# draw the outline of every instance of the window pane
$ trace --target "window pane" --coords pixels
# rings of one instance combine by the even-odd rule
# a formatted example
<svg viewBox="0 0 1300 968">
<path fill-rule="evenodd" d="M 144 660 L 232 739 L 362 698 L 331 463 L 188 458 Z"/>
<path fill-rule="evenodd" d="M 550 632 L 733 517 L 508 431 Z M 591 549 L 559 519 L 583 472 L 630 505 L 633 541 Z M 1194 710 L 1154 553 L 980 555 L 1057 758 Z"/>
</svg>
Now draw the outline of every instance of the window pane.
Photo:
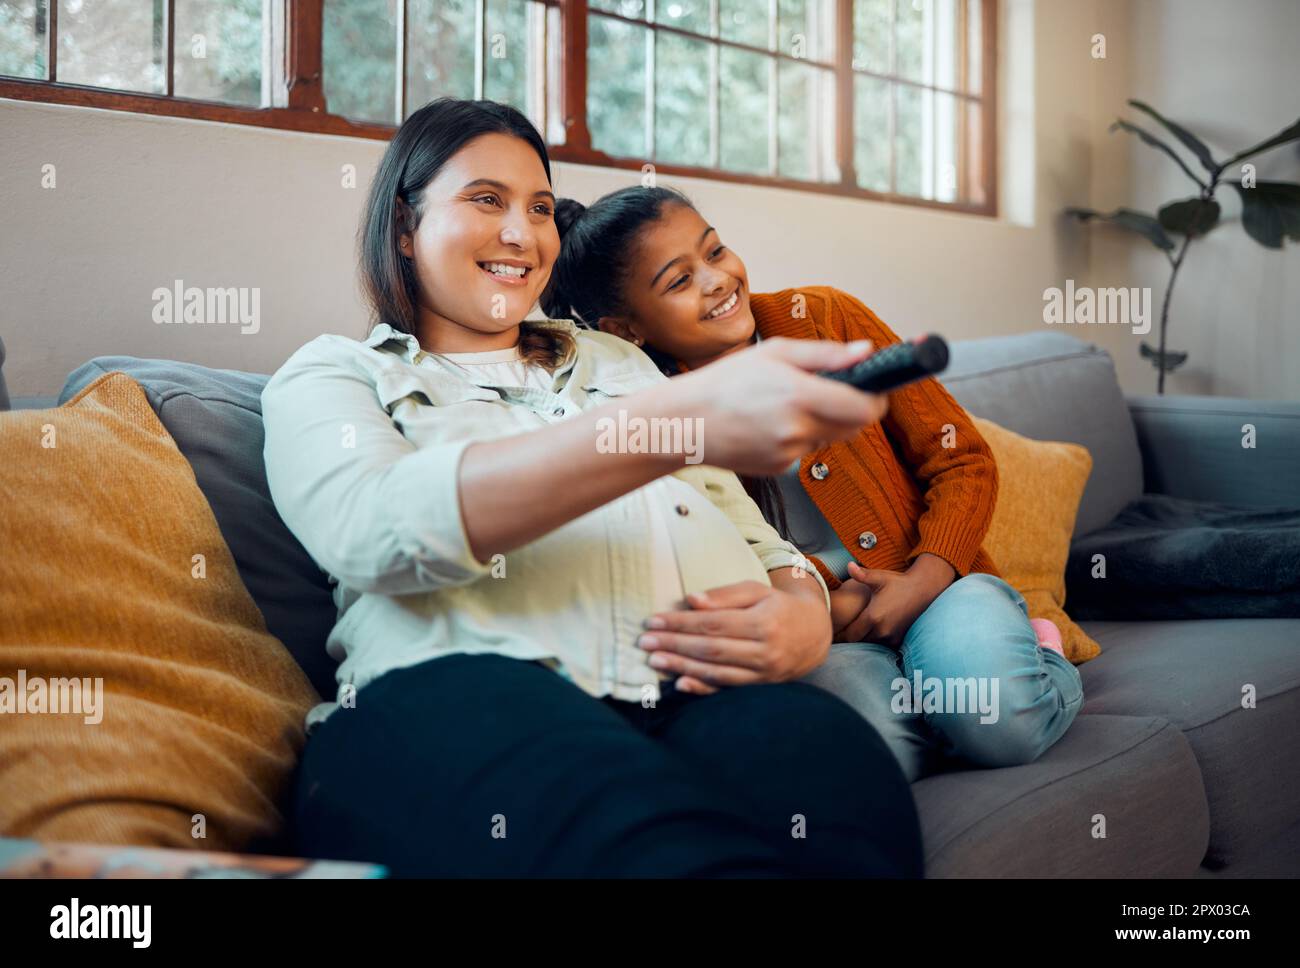
<svg viewBox="0 0 1300 968">
<path fill-rule="evenodd" d="M 263 0 L 175 0 L 174 92 L 177 96 L 256 106 L 262 104 Z"/>
<path fill-rule="evenodd" d="M 588 79 L 587 104 L 588 122 L 594 147 L 615 156 L 646 156 L 645 125 L 646 67 L 645 50 L 646 28 L 591 14 L 588 26 Z"/>
<path fill-rule="evenodd" d="M 595 10 L 607 10 L 613 13 L 617 13 L 625 17 L 640 19 L 645 19 L 647 11 L 645 0 L 589 0 L 589 8 Z"/>
<path fill-rule="evenodd" d="M 854 0 L 854 35 L 853 68 L 880 74 L 890 74 L 890 29 L 892 0 Z"/>
<path fill-rule="evenodd" d="M 655 158 L 676 163 L 703 166 L 711 165 L 710 144 L 708 43 L 665 32 L 657 35 L 655 51 Z"/>
<path fill-rule="evenodd" d="M 768 0 L 719 0 L 720 33 L 724 38 L 765 49 L 770 48 L 769 25 L 769 9 Z"/>
<path fill-rule="evenodd" d="M 709 0 L 661 0 L 656 6 L 656 22 L 703 35 L 710 35 Z"/>
<path fill-rule="evenodd" d="M 783 60 L 778 63 L 778 100 L 779 176 L 808 180 L 833 180 L 838 177 L 834 163 L 833 124 L 835 98 L 832 72 L 811 66 Z"/>
<path fill-rule="evenodd" d="M 150 93 L 164 93 L 166 63 L 165 0 L 59 0 L 57 28 L 58 52 L 57 79 L 62 82 Z"/>
<path fill-rule="evenodd" d="M 322 44 L 324 94 L 329 112 L 357 120 L 391 124 L 397 120 L 396 89 L 397 0 L 325 0 Z"/>
<path fill-rule="evenodd" d="M 529 91 L 530 67 L 533 60 L 541 61 L 544 52 L 539 48 L 535 49 L 530 28 L 530 4 L 522 0 L 487 0 L 485 7 L 484 97 L 513 105 L 528 114 L 529 107 Z"/>
<path fill-rule="evenodd" d="M 957 98 L 952 95 L 901 84 L 896 87 L 897 109 L 897 154 L 896 191 L 902 194 L 943 201 L 955 201 L 957 197 Z"/>
<path fill-rule="evenodd" d="M 922 62 L 929 0 L 895 0 L 896 8 L 895 16 L 896 72 L 901 76 L 918 80 L 923 77 Z"/>
<path fill-rule="evenodd" d="M 937 92 L 932 97 L 932 117 L 927 119 L 930 128 L 929 137 L 930 149 L 924 159 L 924 169 L 928 177 L 923 187 L 924 197 L 946 202 L 958 201 L 960 148 L 959 142 L 960 132 L 958 118 L 964 104 L 954 95 Z"/>
<path fill-rule="evenodd" d="M 778 50 L 791 56 L 827 62 L 834 59 L 834 6 L 832 0 L 778 0 Z"/>
<path fill-rule="evenodd" d="M 966 40 L 957 35 L 957 0 L 897 0 L 896 29 L 897 73 L 901 77 L 948 89 L 956 88 L 958 52 Z"/>
<path fill-rule="evenodd" d="M 0 75 L 42 79 L 46 78 L 46 37 L 47 7 L 46 0 L 0 0 Z"/>
<path fill-rule="evenodd" d="M 890 190 L 890 84 L 886 81 L 855 75 L 854 112 L 855 153 L 854 160 L 857 181 L 860 186 L 877 191 L 886 192 Z"/>
<path fill-rule="evenodd" d="M 988 201 L 983 182 L 983 127 L 982 105 L 978 102 L 967 101 L 965 105 L 965 142 L 967 151 L 965 169 L 967 173 L 964 195 L 964 200 L 975 205 L 985 205 Z"/>
<path fill-rule="evenodd" d="M 473 0 L 408 0 L 407 16 L 406 79 L 406 109 L 408 114 L 429 101 L 442 96 L 473 98 L 475 93 L 475 26 L 476 8 Z"/>
<path fill-rule="evenodd" d="M 722 168 L 733 171 L 762 174 L 769 174 L 768 122 L 769 100 L 768 91 L 770 58 L 760 54 L 724 47 L 720 51 L 720 90 L 719 94 L 720 162 Z"/>
<path fill-rule="evenodd" d="M 981 17 L 982 13 L 982 0 L 967 0 L 968 34 L 968 50 L 966 91 L 977 94 L 981 91 L 982 75 L 982 62 L 983 42 Z"/>
</svg>

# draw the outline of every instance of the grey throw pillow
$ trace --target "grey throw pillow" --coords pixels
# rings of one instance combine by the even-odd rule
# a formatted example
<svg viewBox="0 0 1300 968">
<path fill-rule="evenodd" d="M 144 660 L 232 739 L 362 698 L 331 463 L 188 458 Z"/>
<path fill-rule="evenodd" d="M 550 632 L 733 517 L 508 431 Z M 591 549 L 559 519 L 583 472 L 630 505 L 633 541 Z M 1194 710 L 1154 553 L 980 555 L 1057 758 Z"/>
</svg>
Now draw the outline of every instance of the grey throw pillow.
<svg viewBox="0 0 1300 968">
<path fill-rule="evenodd" d="M 58 399 L 61 404 L 105 372 L 122 371 L 140 383 L 156 413 L 192 467 L 198 484 L 208 501 L 245 584 L 264 617 L 268 630 L 286 646 L 323 697 L 335 696 L 335 663 L 325 652 L 325 641 L 337 617 L 329 580 L 281 520 L 269 494 L 262 453 L 264 437 L 259 394 L 270 377 L 260 374 L 212 369 L 188 363 L 114 356 L 94 358 L 71 373 Z"/>
</svg>

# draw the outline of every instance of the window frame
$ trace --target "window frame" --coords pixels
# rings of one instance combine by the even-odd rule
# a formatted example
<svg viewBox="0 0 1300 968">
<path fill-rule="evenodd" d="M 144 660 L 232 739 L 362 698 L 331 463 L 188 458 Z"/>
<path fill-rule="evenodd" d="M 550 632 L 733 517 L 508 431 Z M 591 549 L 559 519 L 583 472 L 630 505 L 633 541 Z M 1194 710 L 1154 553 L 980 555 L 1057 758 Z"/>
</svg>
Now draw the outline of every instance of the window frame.
<svg viewBox="0 0 1300 968">
<path fill-rule="evenodd" d="M 588 0 L 539 0 L 560 10 L 561 27 L 558 101 L 565 142 L 547 145 L 552 161 L 638 171 L 651 164 L 655 173 L 880 201 L 992 217 L 997 216 L 997 66 L 998 0 L 980 0 L 981 93 L 957 95 L 980 104 L 979 155 L 965 158 L 967 170 L 959 172 L 959 185 L 973 177 L 982 185 L 983 203 L 943 201 L 859 187 L 854 171 L 854 78 L 864 73 L 852 67 L 852 44 L 837 44 L 833 65 L 836 92 L 835 147 L 840 179 L 831 183 L 661 162 L 652 159 L 614 157 L 593 147 L 586 111 L 587 89 Z M 61 82 L 57 79 L 57 0 L 48 0 L 47 62 L 52 80 L 0 76 L 0 98 L 61 104 L 377 140 L 390 140 L 397 125 L 350 120 L 327 111 L 322 84 L 323 0 L 278 0 L 270 4 L 273 52 L 269 82 L 271 106 L 251 107 L 174 96 L 174 0 L 166 2 L 167 70 L 166 93 L 123 92 Z M 837 24 L 853 24 L 853 0 L 835 0 Z M 405 0 L 399 0 L 399 26 L 404 20 Z"/>
</svg>

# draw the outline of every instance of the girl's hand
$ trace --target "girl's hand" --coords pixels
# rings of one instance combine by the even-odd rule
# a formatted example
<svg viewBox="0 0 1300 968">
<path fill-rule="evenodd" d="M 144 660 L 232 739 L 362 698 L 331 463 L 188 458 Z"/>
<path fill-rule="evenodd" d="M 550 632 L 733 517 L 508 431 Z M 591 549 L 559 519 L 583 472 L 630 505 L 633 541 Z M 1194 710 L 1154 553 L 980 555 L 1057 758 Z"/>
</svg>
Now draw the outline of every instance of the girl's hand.
<svg viewBox="0 0 1300 968">
<path fill-rule="evenodd" d="M 922 553 L 905 573 L 864 568 L 856 562 L 849 562 L 849 573 L 855 582 L 869 590 L 869 599 L 859 614 L 845 626 L 836 630 L 837 641 L 870 642 L 897 648 L 913 623 L 952 582 L 955 576 L 952 566 L 936 556 Z"/>
<path fill-rule="evenodd" d="M 830 611 L 835 642 L 849 642 L 862 640 L 844 637 L 851 624 L 857 620 L 869 603 L 873 594 L 872 587 L 851 578 L 841 583 L 840 587 L 830 591 L 831 607 Z"/>
<path fill-rule="evenodd" d="M 652 667 L 678 676 L 677 689 L 688 692 L 713 693 L 718 687 L 787 681 L 801 677 L 825 661 L 831 638 L 831 621 L 819 586 L 813 579 L 804 579 L 812 594 L 795 593 L 750 580 L 686 596 L 690 610 L 663 612 L 650 617 L 637 644 L 647 651 Z"/>
<path fill-rule="evenodd" d="M 774 338 L 725 356 L 706 366 L 669 381 L 672 415 L 702 418 L 707 450 L 702 457 L 707 463 L 743 474 L 768 476 L 780 473 L 793 461 L 826 442 L 851 438 L 865 425 L 879 421 L 888 409 L 883 395 L 868 394 L 841 383 L 816 377 L 815 371 L 840 369 L 855 364 L 871 354 L 869 341 L 847 344 L 831 341 Z"/>
</svg>

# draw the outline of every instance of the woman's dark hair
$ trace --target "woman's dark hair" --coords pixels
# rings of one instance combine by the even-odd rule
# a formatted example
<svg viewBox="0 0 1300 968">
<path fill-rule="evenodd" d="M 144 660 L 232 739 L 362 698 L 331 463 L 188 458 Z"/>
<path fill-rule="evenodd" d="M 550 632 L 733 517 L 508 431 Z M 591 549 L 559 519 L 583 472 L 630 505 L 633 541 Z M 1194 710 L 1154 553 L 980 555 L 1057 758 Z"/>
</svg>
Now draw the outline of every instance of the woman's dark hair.
<svg viewBox="0 0 1300 968">
<path fill-rule="evenodd" d="M 495 102 L 439 98 L 414 111 L 399 128 L 389 144 L 372 181 L 359 231 L 359 265 L 362 288 L 371 311 L 370 328 L 385 323 L 400 332 L 414 334 L 418 317 L 419 285 L 413 262 L 399 251 L 399 235 L 417 231 L 424 212 L 423 192 L 451 157 L 475 138 L 492 133 L 509 134 L 526 142 L 539 156 L 550 184 L 551 171 L 544 141 L 526 117 L 513 107 Z M 574 350 L 571 335 L 551 328 L 532 326 L 525 322 L 520 327 L 520 353 L 526 359 L 553 369 Z"/>
<path fill-rule="evenodd" d="M 555 217 L 563 245 L 541 303 L 545 314 L 552 318 L 572 318 L 585 328 L 596 328 L 600 318 L 624 315 L 627 309 L 623 293 L 643 230 L 661 218 L 665 205 L 679 205 L 696 210 L 689 198 L 675 188 L 630 186 L 605 195 L 586 208 L 574 199 L 560 199 L 557 203 Z M 785 505 L 775 478 L 740 475 L 741 482 L 767 521 L 788 541 L 789 529 Z M 646 353 L 665 375 L 672 376 L 682 371 L 679 362 L 655 347 L 645 346 Z"/>
</svg>

